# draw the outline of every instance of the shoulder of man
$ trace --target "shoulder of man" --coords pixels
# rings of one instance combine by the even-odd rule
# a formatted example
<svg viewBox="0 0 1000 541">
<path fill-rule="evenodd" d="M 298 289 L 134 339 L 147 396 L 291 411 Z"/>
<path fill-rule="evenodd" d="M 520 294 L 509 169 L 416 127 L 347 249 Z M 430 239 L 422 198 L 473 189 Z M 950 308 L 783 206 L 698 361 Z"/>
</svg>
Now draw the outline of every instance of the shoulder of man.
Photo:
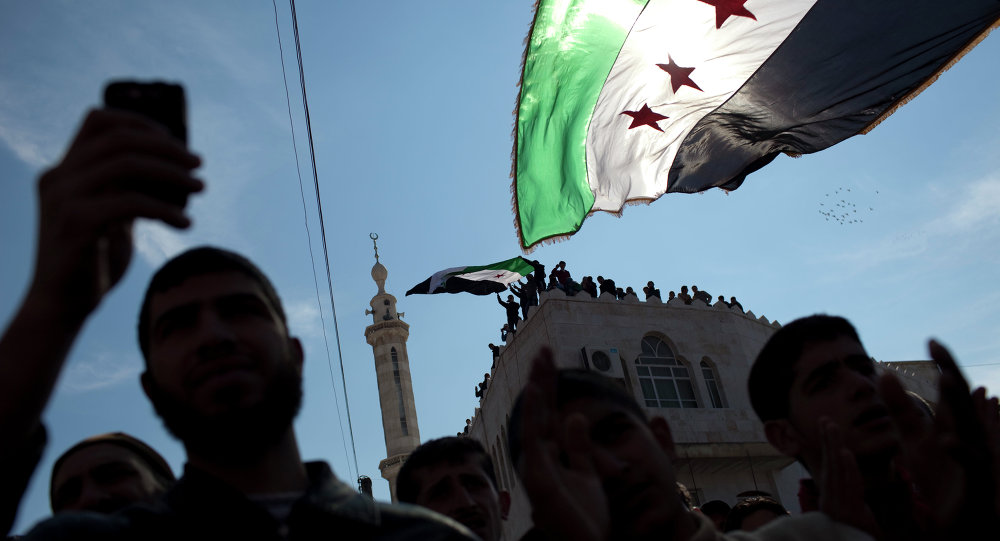
<svg viewBox="0 0 1000 541">
<path fill-rule="evenodd" d="M 307 497 L 310 508 L 337 522 L 337 537 L 352 539 L 395 540 L 411 539 L 420 541 L 453 540 L 473 540 L 477 537 L 464 526 L 453 520 L 423 508 L 406 504 L 390 504 L 377 502 L 361 494 L 346 484 L 336 479 L 325 463 L 318 462 L 307 464 L 313 484 Z"/>
<path fill-rule="evenodd" d="M 802 540 L 817 541 L 875 541 L 870 535 L 849 525 L 834 520 L 822 512 L 810 512 L 774 520 L 758 530 L 751 532 L 729 532 L 722 538 L 728 541 L 798 541 Z"/>
<path fill-rule="evenodd" d="M 377 539 L 393 540 L 398 539 L 412 539 L 421 541 L 438 540 L 451 540 L 460 541 L 475 540 L 479 538 L 463 525 L 448 517 L 418 506 L 407 504 L 397 504 L 375 503 L 379 510 L 381 531 Z"/>
<path fill-rule="evenodd" d="M 105 540 L 127 539 L 127 533 L 128 521 L 118 515 L 108 515 L 82 511 L 80 512 L 65 512 L 36 524 L 22 539 L 26 541 L 53 541 L 87 539 L 100 539 Z"/>
<path fill-rule="evenodd" d="M 337 479 L 325 463 L 309 463 L 308 467 L 312 485 L 304 498 L 296 503 L 289 521 L 292 539 L 297 538 L 304 531 L 312 533 L 318 532 L 345 539 L 444 541 L 449 540 L 463 541 L 477 539 L 470 531 L 455 521 L 419 507 L 379 503 L 359 493 Z M 176 539 L 178 535 L 187 535 L 191 539 L 216 538 L 220 532 L 229 532 L 245 539 L 271 538 L 272 524 L 266 512 L 239 514 L 240 506 L 230 502 L 218 502 L 218 509 L 211 505 L 204 509 L 177 510 L 163 500 L 150 504 L 135 505 L 113 515 L 102 515 L 94 513 L 65 513 L 36 525 L 24 539 L 31 540 L 57 541 L 85 539 L 118 540 L 145 538 Z"/>
</svg>

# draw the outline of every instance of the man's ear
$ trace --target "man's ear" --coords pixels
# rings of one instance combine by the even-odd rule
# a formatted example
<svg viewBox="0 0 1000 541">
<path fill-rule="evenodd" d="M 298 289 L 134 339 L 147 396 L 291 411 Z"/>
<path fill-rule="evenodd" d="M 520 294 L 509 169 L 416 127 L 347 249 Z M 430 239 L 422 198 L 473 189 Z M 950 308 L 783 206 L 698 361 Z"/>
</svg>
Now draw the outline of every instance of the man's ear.
<svg viewBox="0 0 1000 541">
<path fill-rule="evenodd" d="M 295 337 L 289 337 L 289 345 L 291 353 L 291 359 L 296 366 L 300 375 L 302 374 L 304 359 L 304 351 L 300 340 Z"/>
<path fill-rule="evenodd" d="M 769 442 L 784 455 L 792 457 L 798 457 L 802 449 L 801 436 L 792 424 L 786 419 L 780 419 L 776 420 L 771 420 L 764 423 L 765 434 Z"/>
<path fill-rule="evenodd" d="M 504 490 L 498 491 L 501 519 L 506 520 L 508 519 L 511 502 L 510 492 Z"/>
<path fill-rule="evenodd" d="M 661 447 L 667 454 L 671 461 L 675 461 L 677 458 L 675 446 L 668 422 L 662 417 L 653 417 L 649 422 L 649 426 L 654 436 Z"/>
</svg>

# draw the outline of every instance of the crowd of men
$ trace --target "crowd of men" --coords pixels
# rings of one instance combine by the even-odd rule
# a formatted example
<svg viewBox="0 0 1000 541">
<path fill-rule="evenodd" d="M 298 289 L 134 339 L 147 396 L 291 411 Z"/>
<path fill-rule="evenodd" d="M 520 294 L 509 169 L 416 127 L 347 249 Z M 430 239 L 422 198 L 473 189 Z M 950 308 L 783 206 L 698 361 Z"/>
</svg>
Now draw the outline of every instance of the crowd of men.
<svg viewBox="0 0 1000 541">
<path fill-rule="evenodd" d="M 513 337 L 520 322 L 527 320 L 529 309 L 539 304 L 539 293 L 558 289 L 570 297 L 579 294 L 588 294 L 594 298 L 608 294 L 618 300 L 624 300 L 630 296 L 637 299 L 637 294 L 632 287 L 619 288 L 613 279 L 598 276 L 595 283 L 593 276 L 585 276 L 577 283 L 566 268 L 565 260 L 558 262 L 549 275 L 547 286 L 544 277 L 544 266 L 536 260 L 531 260 L 534 271 L 525 276 L 524 281 L 518 281 L 509 285 L 509 290 L 514 294 L 509 294 L 505 302 L 497 292 L 496 299 L 505 310 L 506 320 L 501 329 L 501 341 L 505 343 Z M 682 285 L 679 295 L 669 290 L 667 302 L 676 298 L 688 305 L 695 301 L 700 301 L 712 306 L 712 296 L 707 292 L 699 289 L 697 285 L 691 285 L 690 293 L 687 285 Z M 662 300 L 660 290 L 656 288 L 653 281 L 648 281 L 643 290 L 646 302 L 653 298 Z M 730 308 L 736 307 L 743 312 L 743 308 L 733 295 L 728 302 L 721 294 L 717 300 Z"/>
<path fill-rule="evenodd" d="M 759 509 L 739 519 L 741 531 L 722 533 L 708 515 L 689 509 L 678 491 L 670 426 L 662 417 L 651 417 L 620 387 L 587 371 L 557 369 L 547 347 L 536 354 L 529 379 L 513 405 L 508 429 L 510 456 L 530 500 L 534 525 L 525 539 L 621 540 L 878 540 L 967 539 L 999 532 L 1000 405 L 980 388 L 972 393 L 947 350 L 933 341 L 929 352 L 942 371 L 940 400 L 932 417 L 890 376 L 878 377 L 853 327 L 840 317 L 814 316 L 787 324 L 769 340 L 752 367 L 749 384 L 751 400 L 771 444 L 809 469 L 815 512 L 775 518 L 754 533 L 747 524 Z M 136 335 L 146 364 L 140 385 L 168 429 L 183 445 L 188 459 L 179 480 L 155 451 L 127 434 L 103 434 L 78 443 L 62 455 L 52 471 L 51 499 L 54 516 L 33 527 L 27 539 L 500 539 L 511 496 L 500 490 L 488 453 L 472 438 L 454 437 L 429 441 L 413 452 L 399 473 L 397 494 L 403 505 L 380 504 L 337 479 L 326 463 L 302 460 L 293 426 L 302 398 L 303 347 L 290 333 L 281 300 L 268 278 L 247 258 L 222 248 L 198 247 L 172 258 L 153 275 L 141 305 Z M 186 197 L 204 186 L 193 174 L 201 160 L 150 121 L 124 112 L 94 110 L 87 116 L 61 162 L 41 176 L 37 257 L 29 290 L 0 341 L 0 517 L 9 532 L 21 496 L 47 438 L 40 418 L 68 354 L 84 323 L 127 269 L 132 253 L 131 229 L 135 218 L 150 218 L 181 229 L 190 223 L 184 213 Z M 552 275 L 561 284 L 570 279 L 562 261 Z M 598 276 L 601 287 L 610 292 L 615 282 Z"/>
</svg>

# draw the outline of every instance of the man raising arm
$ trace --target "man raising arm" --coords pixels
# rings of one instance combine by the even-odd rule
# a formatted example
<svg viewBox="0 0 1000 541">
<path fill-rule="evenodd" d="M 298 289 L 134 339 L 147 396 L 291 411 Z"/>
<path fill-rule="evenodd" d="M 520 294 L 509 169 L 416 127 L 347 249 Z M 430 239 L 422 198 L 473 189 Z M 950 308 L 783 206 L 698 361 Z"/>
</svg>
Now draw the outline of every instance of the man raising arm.
<svg viewBox="0 0 1000 541">
<path fill-rule="evenodd" d="M 124 273 L 132 257 L 132 224 L 136 218 L 150 218 L 181 229 L 191 225 L 182 206 L 153 194 L 162 193 L 188 194 L 202 190 L 204 184 L 191 174 L 201 161 L 157 124 L 133 114 L 96 109 L 89 113 L 60 163 L 43 174 L 38 182 L 39 216 L 35 264 L 31 283 L 26 295 L 0 341 L 0 486 L 3 493 L 0 512 L 9 531 L 18 502 L 46 440 L 40 419 L 68 353 L 85 321 Z"/>
</svg>

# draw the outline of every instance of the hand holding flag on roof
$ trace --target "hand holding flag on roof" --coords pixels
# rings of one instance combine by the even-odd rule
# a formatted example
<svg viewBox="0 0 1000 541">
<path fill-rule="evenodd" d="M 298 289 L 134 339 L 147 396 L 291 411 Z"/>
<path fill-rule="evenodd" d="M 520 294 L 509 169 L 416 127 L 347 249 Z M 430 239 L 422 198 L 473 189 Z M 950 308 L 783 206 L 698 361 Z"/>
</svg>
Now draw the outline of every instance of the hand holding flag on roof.
<svg viewBox="0 0 1000 541">
<path fill-rule="evenodd" d="M 698 192 L 714 187 L 736 189 L 747 176 L 783 153 L 797 155 L 819 151 L 872 127 L 926 87 L 945 69 L 978 43 L 1000 20 L 1000 1 L 991 0 L 539 0 L 526 49 L 516 117 L 512 172 L 516 223 L 525 250 L 542 241 L 574 234 L 593 211 L 620 213 L 626 203 L 651 202 L 667 192 Z"/>
<path fill-rule="evenodd" d="M 506 290 L 508 285 L 518 281 L 533 271 L 532 265 L 522 257 L 518 256 L 507 260 L 487 265 L 448 268 L 437 272 L 424 281 L 407 291 L 406 295 L 416 294 L 449 293 L 469 292 L 478 295 L 486 295 Z"/>
</svg>

